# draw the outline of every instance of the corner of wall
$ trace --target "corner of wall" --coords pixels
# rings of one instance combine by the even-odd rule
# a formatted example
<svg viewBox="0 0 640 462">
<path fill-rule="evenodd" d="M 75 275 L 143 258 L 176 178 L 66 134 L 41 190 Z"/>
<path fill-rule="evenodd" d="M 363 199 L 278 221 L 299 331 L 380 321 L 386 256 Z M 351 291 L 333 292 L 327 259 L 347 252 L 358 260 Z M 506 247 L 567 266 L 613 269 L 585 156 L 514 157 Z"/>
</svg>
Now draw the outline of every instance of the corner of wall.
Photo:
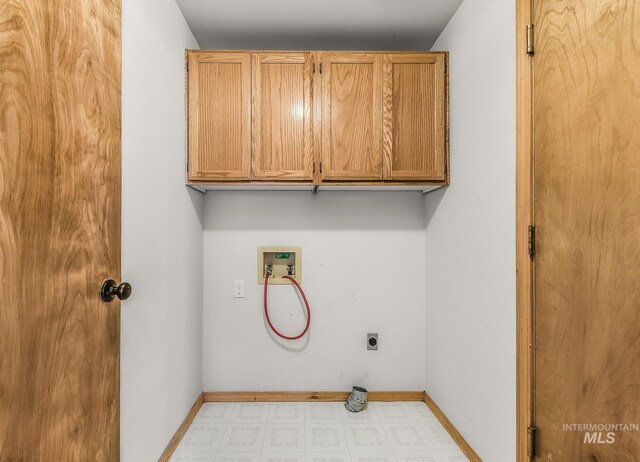
<svg viewBox="0 0 640 462">
<path fill-rule="evenodd" d="M 515 2 L 511 0 L 489 0 L 481 2 L 466 0 L 461 5 L 432 48 L 450 51 L 451 168 L 453 178 L 449 187 L 428 194 L 425 202 L 427 218 L 426 242 L 427 274 L 427 391 L 480 456 L 486 460 L 505 462 L 515 459 L 515 76 Z"/>
<path fill-rule="evenodd" d="M 126 462 L 156 462 L 202 390 L 202 292 L 203 196 L 184 185 L 185 146 L 184 85 L 184 49 L 198 46 L 174 0 L 129 0 L 122 4 L 123 43 L 122 112 L 122 180 L 122 277 L 132 283 L 134 290 L 130 299 L 122 305 L 121 326 L 121 461 Z"/>
</svg>

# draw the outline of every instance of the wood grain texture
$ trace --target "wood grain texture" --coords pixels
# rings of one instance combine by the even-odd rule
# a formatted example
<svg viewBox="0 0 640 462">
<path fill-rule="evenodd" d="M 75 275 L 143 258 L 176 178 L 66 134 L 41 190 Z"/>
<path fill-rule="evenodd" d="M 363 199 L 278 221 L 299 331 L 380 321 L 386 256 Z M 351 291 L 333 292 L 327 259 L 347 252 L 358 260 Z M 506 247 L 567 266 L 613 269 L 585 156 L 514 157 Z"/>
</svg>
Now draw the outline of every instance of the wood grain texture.
<svg viewBox="0 0 640 462">
<path fill-rule="evenodd" d="M 192 50 L 187 52 L 191 62 L 188 81 L 189 169 L 187 183 L 193 185 L 243 181 L 246 185 L 280 181 L 293 186 L 300 184 L 366 183 L 376 186 L 383 184 L 382 137 L 382 63 L 384 55 L 391 55 L 400 70 L 390 72 L 389 123 L 389 165 L 383 181 L 396 185 L 408 182 L 430 184 L 449 184 L 448 157 L 448 80 L 446 66 L 448 56 L 447 52 L 358 52 L 216 51 Z M 224 105 L 236 100 L 240 90 L 210 89 L 216 80 L 210 76 L 204 82 L 198 60 L 239 65 L 229 70 L 228 82 L 236 81 L 238 72 L 244 73 L 244 62 L 237 57 L 252 54 L 251 75 L 251 177 L 237 170 L 243 163 L 246 155 L 239 139 L 229 125 L 240 126 L 244 117 L 238 109 L 233 116 L 225 113 Z M 205 146 L 222 146 L 220 160 L 205 153 L 198 154 L 199 143 Z M 214 136 L 206 126 L 199 127 L 195 120 L 201 120 L 218 127 L 219 136 Z M 205 86 L 213 96 L 205 104 L 200 100 Z M 210 165 L 202 170 L 198 163 Z M 218 99 L 224 104 L 215 108 Z M 217 162 L 222 168 L 210 167 Z"/>
<path fill-rule="evenodd" d="M 468 459 L 470 462 L 482 462 L 482 460 L 442 411 L 428 394 L 424 391 L 423 396 L 423 401 L 456 443 Z"/>
<path fill-rule="evenodd" d="M 273 52 L 271 53 L 253 53 L 252 58 L 252 179 L 257 180 L 312 180 L 312 164 L 314 159 L 312 105 L 312 53 L 296 52 Z"/>
<path fill-rule="evenodd" d="M 182 423 L 158 460 L 158 462 L 169 462 L 173 454 L 192 423 L 204 402 L 204 393 L 201 393 L 196 400 Z"/>
<path fill-rule="evenodd" d="M 250 121 L 251 57 L 250 53 L 215 53 L 189 52 L 189 88 L 188 95 L 189 101 L 188 134 L 189 180 L 248 180 L 250 167 Z"/>
<path fill-rule="evenodd" d="M 29 2 L 8 0 L 0 3 L 0 301 L 0 461 L 117 461 L 119 457 L 119 302 L 103 305 L 98 294 L 103 279 L 120 277 L 121 123 L 121 6 L 119 0 L 59 0 Z"/>
<path fill-rule="evenodd" d="M 516 410 L 516 462 L 525 462 L 529 460 L 527 453 L 527 428 L 533 424 L 533 262 L 528 251 L 528 226 L 533 224 L 532 158 L 532 72 L 533 58 L 526 54 L 526 27 L 531 21 L 532 0 L 516 0 L 516 67 L 517 71 L 516 94 L 516 307 L 517 311 L 516 340 L 517 353 Z"/>
<path fill-rule="evenodd" d="M 381 86 L 382 58 L 381 54 L 346 52 L 323 52 L 322 57 L 323 72 L 322 77 L 323 105 L 322 144 L 322 180 L 382 180 L 382 91 Z"/>
<path fill-rule="evenodd" d="M 613 444 L 584 444 L 584 432 L 563 431 L 562 425 L 573 423 L 640 423 L 640 217 L 640 5 L 632 0 L 557 0 L 535 2 L 534 139 L 534 203 L 537 244 L 535 271 L 535 418 L 537 429 L 537 460 L 637 462 L 640 451 L 640 432 L 617 432 Z"/>
<path fill-rule="evenodd" d="M 316 51 L 311 53 L 314 67 L 315 65 L 315 70 L 312 81 L 312 114 L 314 127 L 313 131 L 314 151 L 314 155 L 312 172 L 313 184 L 318 186 L 322 181 L 322 174 L 319 168 L 322 158 L 322 133 L 323 119 L 322 121 L 323 110 L 322 97 L 323 99 L 322 84 L 322 77 L 319 71 L 319 65 L 322 61 L 323 51 Z"/>
<path fill-rule="evenodd" d="M 346 401 L 351 392 L 348 391 L 344 392 L 204 392 L 204 402 L 287 402 L 320 401 L 335 402 Z M 398 391 L 376 392 L 369 391 L 368 396 L 368 401 L 422 401 L 424 392 L 418 391 Z"/>
<path fill-rule="evenodd" d="M 444 117 L 445 123 L 445 157 L 444 162 L 445 176 L 444 180 L 447 186 L 449 185 L 451 180 L 450 143 L 450 129 L 451 125 L 450 120 L 450 81 L 449 77 L 450 73 L 449 52 L 441 52 L 444 54 L 445 62 L 445 113 Z"/>
<path fill-rule="evenodd" d="M 445 180 L 446 146 L 446 93 L 445 54 L 417 53 L 415 54 L 385 54 L 383 65 L 383 127 L 384 179 L 425 180 Z"/>
</svg>

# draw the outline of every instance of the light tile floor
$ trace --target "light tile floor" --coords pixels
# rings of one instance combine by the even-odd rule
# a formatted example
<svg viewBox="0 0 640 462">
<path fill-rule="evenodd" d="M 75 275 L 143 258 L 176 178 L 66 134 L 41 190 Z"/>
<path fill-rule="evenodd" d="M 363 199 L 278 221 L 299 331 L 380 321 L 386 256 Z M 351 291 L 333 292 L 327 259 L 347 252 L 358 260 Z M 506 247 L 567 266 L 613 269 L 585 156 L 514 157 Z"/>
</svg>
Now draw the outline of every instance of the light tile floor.
<svg viewBox="0 0 640 462">
<path fill-rule="evenodd" d="M 342 403 L 320 402 L 299 403 L 204 403 L 172 457 L 171 462 L 464 462 L 468 460 L 425 404 L 418 402 L 370 402 L 366 410 L 356 414 L 348 412 Z"/>
</svg>

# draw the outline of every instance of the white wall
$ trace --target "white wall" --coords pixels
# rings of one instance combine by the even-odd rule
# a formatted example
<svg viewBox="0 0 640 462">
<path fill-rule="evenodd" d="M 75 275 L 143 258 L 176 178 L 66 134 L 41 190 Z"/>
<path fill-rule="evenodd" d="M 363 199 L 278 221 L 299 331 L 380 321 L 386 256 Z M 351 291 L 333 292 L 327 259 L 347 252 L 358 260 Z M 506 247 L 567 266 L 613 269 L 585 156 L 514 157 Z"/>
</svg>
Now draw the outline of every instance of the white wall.
<svg viewBox="0 0 640 462">
<path fill-rule="evenodd" d="M 174 0 L 125 0 L 123 4 L 123 188 L 122 277 L 133 284 L 133 296 L 122 304 L 121 377 L 121 461 L 126 462 L 156 461 L 188 412 L 201 390 L 202 246 L 202 195 L 184 187 L 185 139 L 184 110 L 184 47 L 198 47 Z"/>
<path fill-rule="evenodd" d="M 205 391 L 313 391 L 346 390 L 357 384 L 376 390 L 423 390 L 425 375 L 425 212 L 423 195 L 418 192 L 350 192 L 320 191 L 316 196 L 307 191 L 267 192 L 214 192 L 207 193 L 205 202 L 204 267 L 204 349 L 203 382 Z M 303 286 L 311 303 L 312 319 L 310 335 L 306 339 L 282 344 L 269 335 L 263 318 L 262 286 L 257 284 L 257 247 L 268 245 L 302 246 Z M 296 333 L 304 324 L 303 308 L 290 286 L 270 286 L 271 317 L 277 327 L 289 334 Z M 366 350 L 366 332 L 379 332 L 380 348 L 377 352 Z M 233 299 L 233 280 L 245 280 L 245 299 Z"/>
<path fill-rule="evenodd" d="M 515 2 L 511 0 L 465 0 L 432 49 L 450 51 L 451 133 L 451 187 L 427 194 L 426 199 L 427 217 L 426 240 L 427 272 L 427 358 L 426 389 L 458 429 L 484 460 L 494 462 L 511 462 L 515 459 L 515 100 Z"/>
</svg>

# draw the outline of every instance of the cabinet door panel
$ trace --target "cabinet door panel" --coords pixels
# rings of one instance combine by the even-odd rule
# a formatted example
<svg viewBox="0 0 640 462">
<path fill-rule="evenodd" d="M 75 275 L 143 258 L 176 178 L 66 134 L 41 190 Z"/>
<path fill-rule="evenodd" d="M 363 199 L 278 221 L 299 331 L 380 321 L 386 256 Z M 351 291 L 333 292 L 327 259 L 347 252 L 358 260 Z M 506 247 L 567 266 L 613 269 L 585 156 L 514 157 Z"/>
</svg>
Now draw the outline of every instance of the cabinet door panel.
<svg viewBox="0 0 640 462">
<path fill-rule="evenodd" d="M 287 52 L 277 53 L 253 53 L 252 81 L 252 178 L 259 180 L 311 180 L 314 156 L 311 109 L 312 53 Z"/>
<path fill-rule="evenodd" d="M 204 52 L 189 54 L 189 180 L 249 180 L 250 150 L 249 144 L 250 134 L 250 53 L 218 53 Z"/>
<path fill-rule="evenodd" d="M 384 54 L 383 96 L 384 104 L 384 142 L 384 180 L 445 180 L 446 144 L 445 102 L 446 95 L 444 67 L 445 54 Z"/>
<path fill-rule="evenodd" d="M 378 54 L 325 52 L 322 56 L 323 107 L 322 146 L 322 179 L 327 180 L 347 180 L 351 181 L 378 180 L 382 179 L 382 91 L 381 87 L 382 73 L 382 56 Z"/>
</svg>

